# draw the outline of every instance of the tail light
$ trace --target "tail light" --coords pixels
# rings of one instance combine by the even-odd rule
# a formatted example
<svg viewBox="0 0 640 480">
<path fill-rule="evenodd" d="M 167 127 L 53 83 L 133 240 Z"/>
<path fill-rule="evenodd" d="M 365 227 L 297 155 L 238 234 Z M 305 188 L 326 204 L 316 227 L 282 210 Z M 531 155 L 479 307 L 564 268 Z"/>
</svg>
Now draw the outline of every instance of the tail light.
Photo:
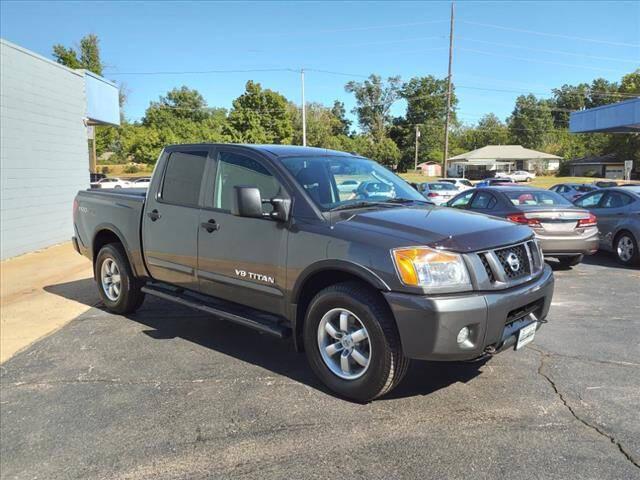
<svg viewBox="0 0 640 480">
<path fill-rule="evenodd" d="M 439 195 L 440 194 L 433 192 L 431 192 L 426 196 L 431 197 L 438 197 Z"/>
<path fill-rule="evenodd" d="M 581 219 L 578 222 L 578 227 L 588 227 L 597 226 L 597 218 L 593 213 L 589 213 L 589 217 Z"/>
<path fill-rule="evenodd" d="M 79 206 L 78 200 L 74 198 L 72 211 L 73 213 L 73 218 L 74 222 L 76 220 Z"/>
<path fill-rule="evenodd" d="M 517 223 L 536 227 L 540 225 L 540 221 L 536 219 L 528 218 L 525 214 L 521 213 L 516 213 L 518 214 L 513 214 L 507 215 L 507 219 L 515 223 Z"/>
</svg>

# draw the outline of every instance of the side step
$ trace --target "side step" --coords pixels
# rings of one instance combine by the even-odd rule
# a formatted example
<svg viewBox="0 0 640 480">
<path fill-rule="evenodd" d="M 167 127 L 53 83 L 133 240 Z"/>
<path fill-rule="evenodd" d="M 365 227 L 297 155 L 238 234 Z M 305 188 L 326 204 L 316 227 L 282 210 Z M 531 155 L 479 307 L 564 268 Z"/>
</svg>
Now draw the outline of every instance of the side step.
<svg viewBox="0 0 640 480">
<path fill-rule="evenodd" d="M 206 312 L 220 318 L 270 334 L 280 338 L 285 338 L 289 336 L 291 331 L 282 317 L 216 298 L 208 297 L 192 292 L 155 282 L 146 284 L 141 290 L 145 293 L 189 307 Z"/>
</svg>

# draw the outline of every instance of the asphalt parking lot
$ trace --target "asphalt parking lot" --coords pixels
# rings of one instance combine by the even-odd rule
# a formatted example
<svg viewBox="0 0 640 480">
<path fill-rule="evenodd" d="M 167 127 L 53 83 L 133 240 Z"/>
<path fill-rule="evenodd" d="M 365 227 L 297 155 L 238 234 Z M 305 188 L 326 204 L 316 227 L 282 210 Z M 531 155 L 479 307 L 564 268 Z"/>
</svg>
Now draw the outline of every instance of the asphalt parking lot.
<svg viewBox="0 0 640 480">
<path fill-rule="evenodd" d="M 104 478 L 127 479 L 152 478 L 393 478 L 558 478 L 627 479 L 640 477 L 640 271 L 619 268 L 608 256 L 600 254 L 570 270 L 556 270 L 556 291 L 548 325 L 539 331 L 533 344 L 519 352 L 508 351 L 483 364 L 437 364 L 415 361 L 403 383 L 387 397 L 363 406 L 332 397 L 314 378 L 303 356 L 295 353 L 289 343 L 150 297 L 135 315 L 123 318 L 93 307 L 66 326 L 11 358 L 1 367 L 0 412 L 1 427 L 0 466 L 1 478 Z M 85 279 L 47 286 L 47 292 L 70 298 Z"/>
</svg>

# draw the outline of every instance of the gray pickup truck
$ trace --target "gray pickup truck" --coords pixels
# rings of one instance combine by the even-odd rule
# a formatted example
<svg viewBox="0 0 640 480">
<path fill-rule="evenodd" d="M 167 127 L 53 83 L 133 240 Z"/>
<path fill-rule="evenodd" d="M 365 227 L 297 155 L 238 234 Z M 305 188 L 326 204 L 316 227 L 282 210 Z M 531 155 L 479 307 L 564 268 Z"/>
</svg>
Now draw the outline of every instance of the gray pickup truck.
<svg viewBox="0 0 640 480">
<path fill-rule="evenodd" d="M 488 216 L 432 205 L 409 184 L 375 162 L 356 155 L 321 149 L 286 146 L 200 144 L 168 146 L 160 155 L 148 190 L 100 189 L 79 192 L 74 203 L 74 247 L 93 262 L 98 291 L 107 309 L 120 314 L 132 313 L 142 304 L 145 294 L 157 296 L 283 338 L 291 335 L 296 349 L 305 351 L 312 370 L 328 388 L 345 398 L 365 402 L 386 394 L 402 380 L 410 359 L 455 361 L 481 359 L 509 348 L 520 348 L 531 340 L 546 317 L 552 299 L 554 279 L 530 228 Z"/>
</svg>

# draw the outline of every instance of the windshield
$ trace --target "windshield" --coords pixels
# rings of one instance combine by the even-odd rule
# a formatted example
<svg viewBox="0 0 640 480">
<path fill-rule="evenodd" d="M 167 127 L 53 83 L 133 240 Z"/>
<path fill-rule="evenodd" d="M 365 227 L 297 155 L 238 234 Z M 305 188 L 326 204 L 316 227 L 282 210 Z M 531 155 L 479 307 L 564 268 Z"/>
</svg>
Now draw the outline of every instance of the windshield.
<svg viewBox="0 0 640 480">
<path fill-rule="evenodd" d="M 281 159 L 282 163 L 320 208 L 324 211 L 354 203 L 370 202 L 372 203 L 397 199 L 402 199 L 425 202 L 424 197 L 403 180 L 376 162 L 359 157 L 333 156 L 306 157 L 286 157 Z"/>
<path fill-rule="evenodd" d="M 513 205 L 522 206 L 552 206 L 556 205 L 565 206 L 571 206 L 572 204 L 562 196 L 554 192 L 548 191 L 503 191 L 502 193 L 507 196 Z"/>
</svg>

